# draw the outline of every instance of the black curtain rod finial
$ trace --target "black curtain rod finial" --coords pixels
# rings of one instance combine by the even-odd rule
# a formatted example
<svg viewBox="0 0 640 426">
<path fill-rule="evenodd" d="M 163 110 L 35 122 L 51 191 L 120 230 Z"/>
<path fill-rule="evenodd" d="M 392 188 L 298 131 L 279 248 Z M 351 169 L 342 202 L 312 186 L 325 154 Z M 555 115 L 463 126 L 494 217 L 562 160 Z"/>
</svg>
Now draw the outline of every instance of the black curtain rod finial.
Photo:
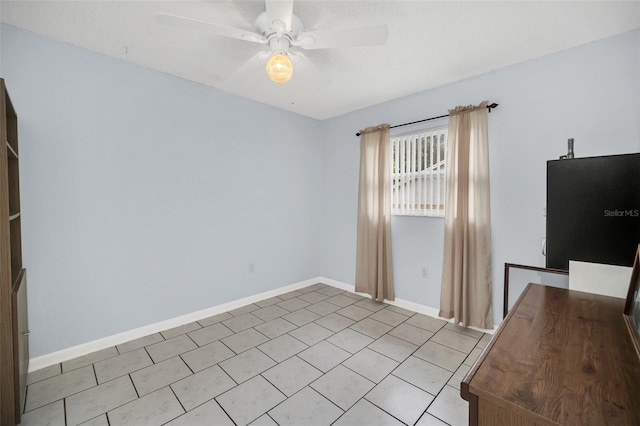
<svg viewBox="0 0 640 426">
<path fill-rule="evenodd" d="M 442 115 L 412 122 L 391 126 L 388 128 L 395 128 L 404 126 L 423 122 L 437 119 L 444 118 L 449 116 L 449 114 L 445 114 L 447 115 Z M 491 104 L 486 106 L 487 109 L 490 114 L 491 110 L 496 108 L 500 104 L 494 103 Z M 360 136 L 362 132 L 358 132 L 355 136 Z"/>
</svg>

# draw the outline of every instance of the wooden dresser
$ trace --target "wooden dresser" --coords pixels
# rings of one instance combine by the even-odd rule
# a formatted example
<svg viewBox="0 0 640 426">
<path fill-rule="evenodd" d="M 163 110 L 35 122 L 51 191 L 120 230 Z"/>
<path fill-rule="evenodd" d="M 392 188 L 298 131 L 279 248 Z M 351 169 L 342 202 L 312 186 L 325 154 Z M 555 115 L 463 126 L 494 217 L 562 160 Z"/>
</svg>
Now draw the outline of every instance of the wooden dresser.
<svg viewBox="0 0 640 426">
<path fill-rule="evenodd" d="M 636 425 L 640 425 L 640 361 L 623 318 L 625 300 L 610 297 L 534 284 L 529 284 L 503 322 L 489 344 L 461 384 L 461 395 L 469 404 L 469 425 L 523 426 L 528 425 Z"/>
</svg>

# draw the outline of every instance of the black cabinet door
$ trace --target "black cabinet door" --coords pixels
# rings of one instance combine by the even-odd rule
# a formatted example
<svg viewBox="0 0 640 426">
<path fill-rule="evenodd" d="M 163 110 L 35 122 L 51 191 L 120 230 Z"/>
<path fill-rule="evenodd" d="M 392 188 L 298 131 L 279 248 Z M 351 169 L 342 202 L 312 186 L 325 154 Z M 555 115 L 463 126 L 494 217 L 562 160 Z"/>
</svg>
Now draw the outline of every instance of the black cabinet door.
<svg viewBox="0 0 640 426">
<path fill-rule="evenodd" d="M 573 260 L 627 266 L 632 266 L 635 251 L 640 240 L 640 153 L 632 154 L 562 160 L 547 161 L 547 217 L 546 234 L 547 248 L 546 267 L 551 268 L 568 270 L 568 261 Z"/>
</svg>

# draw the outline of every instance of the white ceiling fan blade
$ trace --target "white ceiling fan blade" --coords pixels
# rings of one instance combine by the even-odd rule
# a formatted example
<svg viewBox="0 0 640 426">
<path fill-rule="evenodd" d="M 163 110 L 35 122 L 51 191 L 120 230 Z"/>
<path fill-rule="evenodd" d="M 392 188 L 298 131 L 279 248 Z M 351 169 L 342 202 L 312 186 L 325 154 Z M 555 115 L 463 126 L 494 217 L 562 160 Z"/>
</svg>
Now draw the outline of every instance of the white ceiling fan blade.
<svg viewBox="0 0 640 426">
<path fill-rule="evenodd" d="M 270 57 L 271 53 L 270 51 L 260 51 L 247 60 L 246 62 L 233 72 L 225 77 L 224 80 L 232 78 L 243 78 L 261 71 L 266 77 L 266 69 L 264 68 L 267 60 Z"/>
<path fill-rule="evenodd" d="M 357 46 L 370 46 L 381 45 L 385 43 L 388 37 L 388 28 L 385 24 L 373 26 L 356 28 L 340 29 L 333 29 L 302 32 L 292 44 L 304 49 L 314 49 L 335 48 Z"/>
<path fill-rule="evenodd" d="M 296 77 L 312 84 L 314 83 L 319 84 L 329 84 L 331 81 L 324 72 L 319 69 L 305 54 L 299 51 L 291 52 L 290 50 L 289 55 L 292 61 L 294 69 L 294 78 Z"/>
<path fill-rule="evenodd" d="M 253 32 L 236 28 L 223 26 L 199 20 L 163 13 L 158 13 L 157 18 L 158 22 L 164 25 L 207 33 L 209 34 L 265 44 L 267 40 L 261 35 Z"/>
<path fill-rule="evenodd" d="M 286 31 L 291 31 L 292 27 L 293 11 L 293 0 L 265 0 L 266 10 L 267 16 L 270 24 L 277 20 L 281 21 L 285 26 Z"/>
</svg>

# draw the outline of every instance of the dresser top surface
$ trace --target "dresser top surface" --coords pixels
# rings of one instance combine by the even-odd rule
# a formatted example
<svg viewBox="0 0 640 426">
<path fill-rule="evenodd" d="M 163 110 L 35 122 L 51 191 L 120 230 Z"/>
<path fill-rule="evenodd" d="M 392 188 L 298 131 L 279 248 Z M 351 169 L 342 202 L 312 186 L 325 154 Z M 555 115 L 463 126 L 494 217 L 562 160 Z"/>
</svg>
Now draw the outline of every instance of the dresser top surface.
<svg viewBox="0 0 640 426">
<path fill-rule="evenodd" d="M 640 425 L 640 363 L 623 318 L 624 300 L 615 298 L 533 284 L 529 284 L 472 372 L 465 380 L 471 393 L 517 411 L 525 411 L 551 423 L 584 425 L 593 424 L 629 424 Z"/>
</svg>

